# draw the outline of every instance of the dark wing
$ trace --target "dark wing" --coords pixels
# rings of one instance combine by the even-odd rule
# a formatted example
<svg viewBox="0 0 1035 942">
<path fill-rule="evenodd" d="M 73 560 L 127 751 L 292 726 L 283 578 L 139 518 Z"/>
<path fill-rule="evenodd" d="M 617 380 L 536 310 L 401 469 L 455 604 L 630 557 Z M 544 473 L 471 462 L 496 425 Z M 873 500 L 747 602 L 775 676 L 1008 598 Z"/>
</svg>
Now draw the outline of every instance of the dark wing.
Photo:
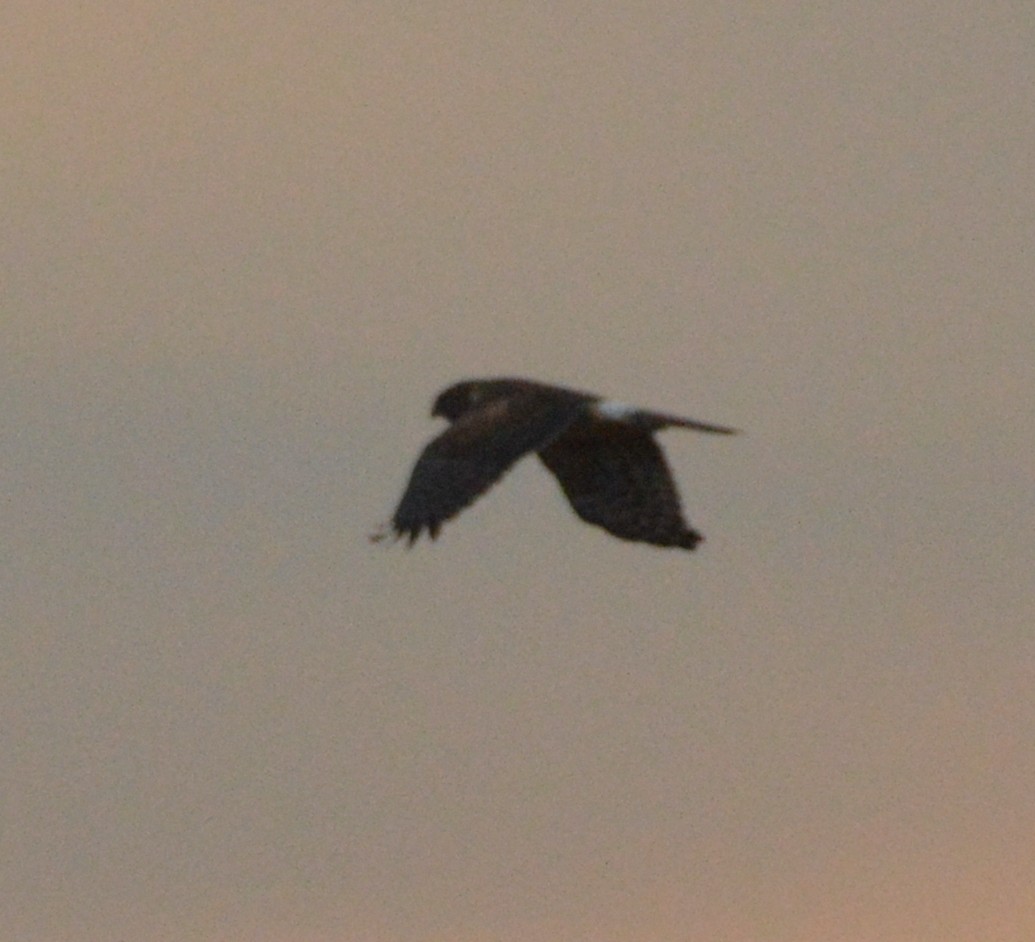
<svg viewBox="0 0 1035 942">
<path fill-rule="evenodd" d="M 662 451 L 649 432 L 619 422 L 593 421 L 574 426 L 539 451 L 540 458 L 557 479 L 575 512 L 585 521 L 603 528 L 619 538 L 662 546 L 673 546 L 692 550 L 703 537 L 683 520 L 677 490 Z"/>
<path fill-rule="evenodd" d="M 468 506 L 487 490 L 522 456 L 545 445 L 569 424 L 584 405 L 571 400 L 539 395 L 517 395 L 508 399 L 495 401 L 462 417 L 426 446 L 416 464 L 391 524 L 397 536 L 407 535 L 411 546 L 424 529 L 435 539 L 442 524 Z"/>
</svg>

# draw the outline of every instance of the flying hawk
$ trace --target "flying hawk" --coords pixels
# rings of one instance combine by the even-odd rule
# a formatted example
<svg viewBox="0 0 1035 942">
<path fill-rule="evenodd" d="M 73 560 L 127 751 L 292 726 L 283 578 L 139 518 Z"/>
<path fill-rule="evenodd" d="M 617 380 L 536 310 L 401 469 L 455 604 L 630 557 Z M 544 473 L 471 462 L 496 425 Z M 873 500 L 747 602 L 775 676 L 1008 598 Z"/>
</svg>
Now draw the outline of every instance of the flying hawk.
<svg viewBox="0 0 1035 942">
<path fill-rule="evenodd" d="M 370 539 L 406 536 L 411 546 L 425 529 L 434 540 L 443 524 L 471 504 L 523 456 L 534 451 L 557 480 L 578 517 L 622 539 L 691 550 L 704 538 L 684 520 L 672 475 L 653 433 L 669 426 L 730 435 L 734 429 L 637 408 L 580 391 L 522 379 L 500 378 L 461 381 L 447 388 L 436 397 L 431 415 L 447 419 L 451 425 L 424 448 L 413 470 L 406 489 L 390 522 Z"/>
</svg>

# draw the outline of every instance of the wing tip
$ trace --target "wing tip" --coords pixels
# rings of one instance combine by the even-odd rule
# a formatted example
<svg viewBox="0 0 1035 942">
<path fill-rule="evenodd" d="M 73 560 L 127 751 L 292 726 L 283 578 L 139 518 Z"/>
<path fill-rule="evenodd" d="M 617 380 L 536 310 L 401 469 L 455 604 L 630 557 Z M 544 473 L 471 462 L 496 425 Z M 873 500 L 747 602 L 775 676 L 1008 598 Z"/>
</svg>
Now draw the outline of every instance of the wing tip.
<svg viewBox="0 0 1035 942">
<path fill-rule="evenodd" d="M 401 539 L 405 539 L 405 545 L 407 549 L 413 547 L 425 529 L 433 542 L 437 538 L 441 528 L 441 523 L 437 521 L 424 521 L 413 524 L 402 525 L 395 520 L 382 523 L 375 530 L 368 534 L 369 543 L 385 543 L 392 546 Z"/>
<path fill-rule="evenodd" d="M 685 549 L 689 551 L 694 551 L 704 540 L 704 535 L 694 529 L 688 529 L 681 535 L 680 539 L 676 545 L 681 548 Z"/>
<path fill-rule="evenodd" d="M 390 522 L 383 522 L 376 527 L 373 531 L 368 534 L 368 541 L 371 543 L 379 543 L 388 542 L 393 543 L 397 541 L 401 535 Z"/>
</svg>

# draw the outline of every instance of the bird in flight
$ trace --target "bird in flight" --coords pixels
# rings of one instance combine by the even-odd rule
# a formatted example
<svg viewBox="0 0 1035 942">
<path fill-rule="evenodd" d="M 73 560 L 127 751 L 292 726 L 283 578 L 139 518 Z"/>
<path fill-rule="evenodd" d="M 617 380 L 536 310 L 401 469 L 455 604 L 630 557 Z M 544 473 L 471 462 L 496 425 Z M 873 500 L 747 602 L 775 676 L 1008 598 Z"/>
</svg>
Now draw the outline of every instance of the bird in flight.
<svg viewBox="0 0 1035 942">
<path fill-rule="evenodd" d="M 692 550 L 704 538 L 684 520 L 674 479 L 653 433 L 670 426 L 717 434 L 734 434 L 735 429 L 638 408 L 573 389 L 514 378 L 464 380 L 445 389 L 435 399 L 431 415 L 449 420 L 449 427 L 425 446 L 414 467 L 407 486 L 392 519 L 370 538 L 375 541 L 406 536 L 411 547 L 424 530 L 435 540 L 443 524 L 479 498 L 523 456 L 533 451 L 558 481 L 573 510 L 581 519 L 625 540 Z"/>
</svg>

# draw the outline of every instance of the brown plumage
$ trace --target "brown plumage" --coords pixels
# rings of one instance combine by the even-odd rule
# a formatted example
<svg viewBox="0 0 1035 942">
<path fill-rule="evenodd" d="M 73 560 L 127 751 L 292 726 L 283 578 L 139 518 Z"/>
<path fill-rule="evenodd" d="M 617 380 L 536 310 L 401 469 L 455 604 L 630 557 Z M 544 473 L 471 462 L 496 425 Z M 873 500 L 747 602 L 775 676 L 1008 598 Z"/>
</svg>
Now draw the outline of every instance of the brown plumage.
<svg viewBox="0 0 1035 942">
<path fill-rule="evenodd" d="M 371 539 L 406 536 L 411 546 L 425 529 L 434 540 L 443 524 L 471 504 L 524 455 L 534 451 L 559 482 L 576 515 L 622 539 L 693 550 L 703 537 L 684 520 L 674 480 L 653 432 L 672 426 L 719 434 L 733 434 L 734 429 L 622 405 L 591 394 L 521 379 L 465 380 L 446 389 L 435 400 L 431 415 L 447 418 L 451 425 L 423 449 L 391 522 Z"/>
</svg>

